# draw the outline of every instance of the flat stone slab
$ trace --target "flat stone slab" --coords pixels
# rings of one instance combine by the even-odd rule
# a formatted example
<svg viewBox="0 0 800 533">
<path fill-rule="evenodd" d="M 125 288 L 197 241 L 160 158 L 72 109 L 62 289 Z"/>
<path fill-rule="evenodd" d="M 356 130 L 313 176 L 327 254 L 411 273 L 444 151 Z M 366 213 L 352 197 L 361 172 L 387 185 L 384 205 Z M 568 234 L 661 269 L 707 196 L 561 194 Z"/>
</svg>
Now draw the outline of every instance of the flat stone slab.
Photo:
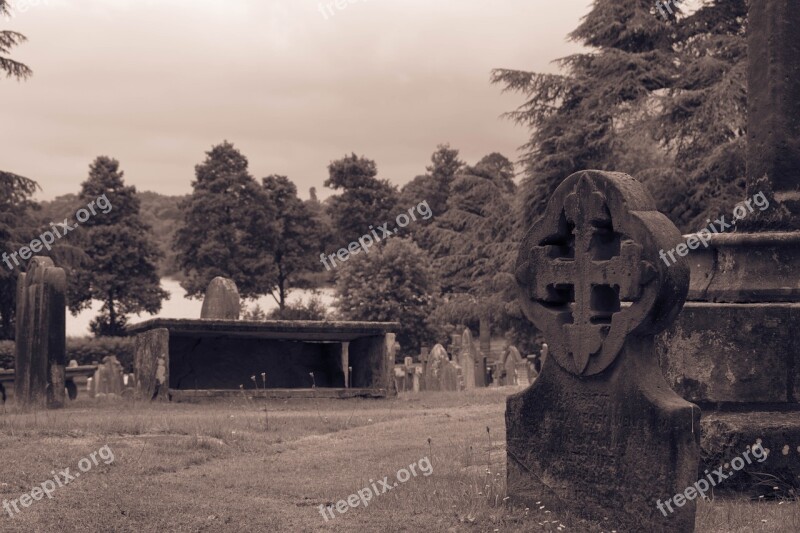
<svg viewBox="0 0 800 533">
<path fill-rule="evenodd" d="M 307 341 L 350 341 L 367 336 L 383 335 L 398 330 L 401 324 L 395 322 L 356 322 L 334 321 L 251 321 L 195 319 L 169 319 L 157 318 L 128 326 L 127 331 L 131 335 L 161 328 L 167 329 L 171 334 L 197 337 L 210 336 L 243 336 L 254 338 Z"/>
<path fill-rule="evenodd" d="M 170 390 L 171 400 L 176 401 L 183 401 L 246 398 L 255 400 L 267 398 L 272 399 L 315 398 L 326 399 L 371 398 L 386 398 L 388 391 L 384 389 L 354 388 L 320 388 L 314 389 L 309 388 L 305 389 L 275 389 L 257 390 L 251 389 L 242 391 L 229 389 L 221 390 Z"/>
</svg>

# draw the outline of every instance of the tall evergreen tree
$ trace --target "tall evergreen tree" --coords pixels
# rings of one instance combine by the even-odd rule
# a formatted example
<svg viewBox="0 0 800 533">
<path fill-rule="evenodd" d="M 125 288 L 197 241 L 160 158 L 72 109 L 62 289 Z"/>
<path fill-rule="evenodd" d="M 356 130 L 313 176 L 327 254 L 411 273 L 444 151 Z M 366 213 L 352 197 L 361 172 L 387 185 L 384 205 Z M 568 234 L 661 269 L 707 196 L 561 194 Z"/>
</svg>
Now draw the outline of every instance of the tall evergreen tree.
<svg viewBox="0 0 800 533">
<path fill-rule="evenodd" d="M 415 239 L 422 248 L 426 248 L 431 244 L 422 241 L 423 235 L 419 232 L 424 226 L 432 224 L 434 219 L 444 213 L 447 208 L 447 203 L 456 174 L 463 169 L 464 163 L 459 157 L 459 150 L 449 148 L 449 144 L 440 144 L 431 157 L 431 165 L 426 167 L 428 173 L 416 177 L 402 188 L 399 203 L 401 208 L 409 208 L 423 201 L 427 202 L 433 214 L 432 218 L 428 220 L 419 220 L 414 226 L 409 228 Z"/>
<path fill-rule="evenodd" d="M 7 77 L 12 77 L 18 80 L 25 79 L 32 75 L 32 70 L 27 66 L 6 56 L 11 52 L 11 49 L 26 41 L 27 37 L 17 32 L 5 30 L 0 31 L 0 73 L 5 73 Z M 12 7 L 8 0 L 0 0 L 0 20 L 10 16 Z"/>
<path fill-rule="evenodd" d="M 322 265 L 318 259 L 324 245 L 324 231 L 318 224 L 309 208 L 297 195 L 297 188 L 286 176 L 272 175 L 263 179 L 263 186 L 276 210 L 277 218 L 277 231 L 265 244 L 265 251 L 271 255 L 273 268 L 270 293 L 279 305 L 279 311 L 285 310 L 288 293 L 291 288 L 297 287 L 301 280 L 300 274 L 322 270 Z"/>
<path fill-rule="evenodd" d="M 571 173 L 585 169 L 615 170 L 636 173 L 653 191 L 660 206 L 684 229 L 698 213 L 676 207 L 699 199 L 695 191 L 714 181 L 728 185 L 736 181 L 739 165 L 729 161 L 733 147 L 720 148 L 742 136 L 743 82 L 741 67 L 743 37 L 740 33 L 744 0 L 706 0 L 700 9 L 687 16 L 679 8 L 666 18 L 659 13 L 653 0 L 595 0 L 592 9 L 569 38 L 586 46 L 591 51 L 561 59 L 562 74 L 542 74 L 506 69 L 494 70 L 493 81 L 525 95 L 526 102 L 507 116 L 531 129 L 530 141 L 523 146 L 525 171 L 521 197 L 524 225 L 530 225 L 541 213 L 553 189 Z M 656 157 L 655 167 L 621 168 L 634 162 L 628 155 L 632 142 L 642 154 L 656 146 L 669 157 Z M 718 207 L 704 201 L 698 209 L 708 214 Z M 724 187 L 711 187 L 715 194 Z"/>
<path fill-rule="evenodd" d="M 248 160 L 230 143 L 226 141 L 210 149 L 204 162 L 196 167 L 196 179 L 193 183 L 193 193 L 181 206 L 185 219 L 176 233 L 175 244 L 178 253 L 177 261 L 186 278 L 181 284 L 190 296 L 201 298 L 212 279 L 218 276 L 230 278 L 235 281 L 242 297 L 254 298 L 267 293 L 272 285 L 273 259 L 262 250 L 272 249 L 274 237 L 278 229 L 275 206 L 267 191 L 255 181 L 248 171 Z"/>
<path fill-rule="evenodd" d="M 368 232 L 369 225 L 381 224 L 394 218 L 398 200 L 398 190 L 386 180 L 377 178 L 377 167 L 374 161 L 354 154 L 329 164 L 329 178 L 323 183 L 327 187 L 343 192 L 329 199 L 328 211 L 333 221 L 335 230 L 339 239 L 349 242 Z"/>
<path fill-rule="evenodd" d="M 7 172 L 0 171 L 0 254 L 4 253 L 10 255 L 29 243 L 32 237 L 34 221 L 29 212 L 37 205 L 30 199 L 39 187 L 37 183 L 26 178 Z M 16 306 L 16 291 L 17 277 L 21 268 L 9 260 L 11 267 L 5 263 L 0 263 L 0 340 L 14 338 L 14 325 Z"/>
<path fill-rule="evenodd" d="M 96 336 L 123 336 L 128 314 L 145 312 L 153 314 L 159 312 L 163 300 L 170 297 L 161 287 L 156 265 L 162 254 L 150 234 L 151 228 L 140 217 L 140 203 L 134 186 L 125 186 L 118 161 L 101 155 L 91 165 L 88 179 L 82 185 L 79 199 L 84 208 L 94 201 L 95 213 L 84 221 L 78 220 L 80 225 L 74 238 L 84 250 L 86 258 L 82 266 L 70 272 L 69 295 L 70 308 L 74 313 L 88 307 L 93 299 L 103 302 L 100 315 L 91 322 L 91 329 Z"/>
<path fill-rule="evenodd" d="M 440 279 L 444 295 L 434 314 L 435 320 L 460 323 L 479 322 L 484 340 L 488 342 L 491 318 L 497 319 L 506 311 L 507 303 L 515 298 L 509 289 L 513 280 L 511 274 L 518 244 L 514 239 L 514 203 L 516 188 L 514 181 L 514 164 L 501 154 L 494 153 L 485 157 L 474 166 L 465 168 L 454 180 L 445 213 L 436 219 L 432 225 L 419 231 L 422 242 L 431 243 L 430 250 L 434 257 L 433 265 Z"/>
</svg>

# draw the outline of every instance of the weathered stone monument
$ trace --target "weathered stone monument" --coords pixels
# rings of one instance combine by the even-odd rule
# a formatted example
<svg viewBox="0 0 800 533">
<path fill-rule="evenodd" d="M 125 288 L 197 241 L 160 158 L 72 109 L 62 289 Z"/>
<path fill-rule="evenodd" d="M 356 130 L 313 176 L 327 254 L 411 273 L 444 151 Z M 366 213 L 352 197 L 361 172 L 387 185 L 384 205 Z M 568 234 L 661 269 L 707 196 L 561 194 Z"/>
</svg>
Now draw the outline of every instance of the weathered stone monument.
<svg viewBox="0 0 800 533">
<path fill-rule="evenodd" d="M 751 0 L 748 18 L 748 63 L 747 201 L 725 213 L 727 223 L 735 222 L 727 232 L 708 236 L 709 246 L 690 251 L 691 281 L 687 304 L 673 327 L 659 338 L 658 347 L 668 381 L 679 394 L 703 407 L 703 451 L 705 466 L 716 464 L 721 459 L 737 454 L 758 439 L 772 452 L 756 473 L 765 478 L 780 479 L 780 486 L 800 488 L 800 337 L 800 231 L 800 30 L 800 3 L 781 0 Z M 749 468 L 725 485 L 753 482 L 746 474 Z M 762 193 L 764 201 L 753 210 L 753 198 Z"/>
<path fill-rule="evenodd" d="M 505 376 L 502 385 L 510 386 L 517 385 L 522 374 L 517 375 L 521 365 L 527 375 L 527 369 L 525 369 L 525 364 L 519 352 L 515 346 L 508 346 L 503 354 L 503 359 L 501 362 Z"/>
<path fill-rule="evenodd" d="M 103 357 L 102 363 L 97 368 L 93 377 L 90 393 L 91 397 L 104 396 L 112 396 L 121 397 L 125 388 L 124 379 L 124 372 L 122 366 L 114 355 Z"/>
<path fill-rule="evenodd" d="M 206 291 L 201 312 L 201 318 L 205 319 L 238 320 L 240 315 L 241 303 L 239 292 L 235 282 L 229 279 L 222 277 L 216 277 L 210 283 Z"/>
<path fill-rule="evenodd" d="M 66 276 L 63 269 L 55 267 L 52 260 L 46 257 L 33 257 L 30 262 L 26 273 L 19 273 L 17 289 L 16 330 L 16 347 L 14 389 L 17 405 L 29 407 L 61 407 L 65 404 L 66 324 Z"/>
<path fill-rule="evenodd" d="M 669 325 L 679 313 L 688 289 L 688 268 L 684 261 L 667 268 L 659 259 L 657 250 L 673 248 L 682 238 L 676 227 L 656 209 L 654 201 L 641 184 L 625 174 L 584 170 L 569 177 L 557 188 L 542 218 L 531 228 L 520 249 L 516 271 L 523 311 L 550 342 L 550 353 L 535 384 L 507 401 L 507 485 L 510 498 L 532 507 L 537 501 L 551 510 L 572 513 L 619 531 L 682 532 L 693 531 L 695 518 L 694 500 L 663 515 L 657 506 L 697 481 L 700 409 L 674 394 L 662 376 L 654 349 L 654 335 Z"/>
<path fill-rule="evenodd" d="M 464 386 L 465 390 L 470 390 L 476 388 L 476 374 L 475 370 L 476 362 L 476 350 L 470 329 L 466 328 L 462 335 L 458 357 L 459 364 L 462 370 L 464 379 Z"/>
<path fill-rule="evenodd" d="M 436 344 L 429 355 L 428 363 L 425 368 L 424 373 L 424 389 L 430 391 L 456 391 L 464 389 L 462 368 L 450 361 L 447 353 L 441 344 Z"/>
</svg>

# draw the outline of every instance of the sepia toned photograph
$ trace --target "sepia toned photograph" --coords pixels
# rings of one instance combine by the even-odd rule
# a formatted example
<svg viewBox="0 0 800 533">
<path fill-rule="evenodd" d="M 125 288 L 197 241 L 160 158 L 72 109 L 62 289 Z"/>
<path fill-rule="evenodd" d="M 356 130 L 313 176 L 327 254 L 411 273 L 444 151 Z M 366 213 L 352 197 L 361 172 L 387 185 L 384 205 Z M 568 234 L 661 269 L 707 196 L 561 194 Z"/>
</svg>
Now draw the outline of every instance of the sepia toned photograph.
<svg viewBox="0 0 800 533">
<path fill-rule="evenodd" d="M 800 0 L 0 0 L 0 525 L 0 533 L 72 532 L 798 533 L 800 520 Z"/>
</svg>

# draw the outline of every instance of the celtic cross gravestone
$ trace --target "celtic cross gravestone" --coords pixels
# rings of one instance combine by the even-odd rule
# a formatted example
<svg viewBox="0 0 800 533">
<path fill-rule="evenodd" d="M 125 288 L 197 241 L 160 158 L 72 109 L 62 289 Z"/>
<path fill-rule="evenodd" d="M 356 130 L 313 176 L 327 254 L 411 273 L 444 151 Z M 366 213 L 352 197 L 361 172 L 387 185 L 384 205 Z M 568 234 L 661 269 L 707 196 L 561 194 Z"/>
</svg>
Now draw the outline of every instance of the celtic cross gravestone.
<svg viewBox="0 0 800 533">
<path fill-rule="evenodd" d="M 608 528 L 626 531 L 691 531 L 694 526 L 694 501 L 663 513 L 656 506 L 697 481 L 699 409 L 673 393 L 661 374 L 654 351 L 654 335 L 672 322 L 680 310 L 688 289 L 688 267 L 682 262 L 669 267 L 658 261 L 658 249 L 673 247 L 681 239 L 677 228 L 655 209 L 654 201 L 639 182 L 624 174 L 586 170 L 568 177 L 557 189 L 541 219 L 532 227 L 521 246 L 516 271 L 521 305 L 527 317 L 543 332 L 551 351 L 534 386 L 508 399 L 506 415 L 509 495 L 531 507 L 536 503 L 600 522 Z"/>
</svg>

